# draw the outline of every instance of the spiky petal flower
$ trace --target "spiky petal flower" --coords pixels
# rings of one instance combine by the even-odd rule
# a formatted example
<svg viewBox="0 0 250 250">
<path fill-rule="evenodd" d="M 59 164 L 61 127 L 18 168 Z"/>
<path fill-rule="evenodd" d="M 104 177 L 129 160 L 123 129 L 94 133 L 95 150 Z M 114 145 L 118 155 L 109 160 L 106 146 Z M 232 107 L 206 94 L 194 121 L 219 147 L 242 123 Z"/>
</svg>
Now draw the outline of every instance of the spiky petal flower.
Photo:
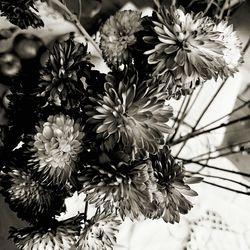
<svg viewBox="0 0 250 250">
<path fill-rule="evenodd" d="M 83 75 L 90 69 L 91 65 L 89 62 L 89 57 L 87 53 L 87 47 L 73 40 L 73 38 L 69 38 L 68 40 L 60 42 L 61 41 L 56 41 L 52 50 L 49 57 L 49 60 L 45 66 L 41 71 L 40 82 L 38 91 L 38 95 L 44 96 L 48 102 L 57 106 L 61 106 L 67 109 L 78 107 L 80 102 L 83 97 L 84 87 L 82 81 L 80 80 Z"/>
<path fill-rule="evenodd" d="M 172 108 L 165 104 L 166 96 L 158 91 L 158 89 L 151 86 L 148 86 L 146 82 L 138 82 L 137 75 L 128 75 L 121 80 L 117 80 L 113 76 L 109 75 L 107 77 L 107 81 L 104 86 L 104 93 L 99 95 L 96 99 L 92 98 L 93 104 L 90 108 L 90 110 L 86 112 L 89 117 L 88 123 L 95 125 L 95 132 L 103 137 L 106 148 L 111 149 L 119 142 L 127 149 L 131 148 L 136 150 L 142 149 L 152 153 L 156 153 L 159 147 L 164 144 L 164 133 L 168 134 L 172 132 L 170 128 L 166 123 L 172 115 Z"/>
<path fill-rule="evenodd" d="M 107 210 L 113 209 L 118 212 L 123 219 L 127 216 L 133 220 L 143 217 L 146 211 L 151 211 L 150 201 L 152 203 L 152 195 L 155 189 L 155 180 L 153 174 L 153 170 L 150 162 L 145 161 L 143 162 L 137 162 L 127 163 L 121 162 L 115 165 L 108 163 L 97 166 L 88 166 L 79 179 L 83 186 L 83 190 L 87 195 L 87 199 L 91 204 L 95 204 L 96 207 L 104 206 Z"/>
<path fill-rule="evenodd" d="M 209 79 L 218 77 L 222 68 L 228 66 L 224 59 L 224 50 L 226 46 L 224 42 L 221 38 L 221 35 L 225 36 L 227 34 L 215 29 L 215 23 L 210 17 L 205 17 L 200 13 L 195 15 L 192 13 L 186 13 L 181 9 L 177 9 L 174 7 L 168 9 L 165 6 L 155 13 L 155 21 L 153 21 L 153 25 L 154 35 L 145 37 L 143 38 L 146 42 L 154 44 L 154 48 L 144 53 L 149 55 L 148 62 L 154 66 L 154 70 L 153 75 L 157 76 L 168 77 L 168 75 L 172 75 L 173 79 L 180 88 L 192 88 L 196 82 L 202 82 Z"/>
<path fill-rule="evenodd" d="M 141 20 L 141 13 L 137 11 L 127 10 L 123 11 L 118 11 L 115 15 L 110 17 L 103 26 L 100 32 L 101 34 L 100 47 L 107 62 L 115 66 L 118 66 L 124 63 L 128 62 L 129 59 L 131 46 L 133 46 L 136 42 L 135 33 L 142 29 Z"/>
<path fill-rule="evenodd" d="M 77 249 L 82 250 L 82 249 L 87 250 L 112 250 L 114 245 L 116 242 L 116 236 L 119 230 L 118 228 L 121 223 L 121 220 L 116 216 L 112 214 L 108 214 L 97 212 L 93 218 L 88 222 L 80 236 L 79 240 L 77 244 Z"/>
<path fill-rule="evenodd" d="M 42 179 L 50 181 L 57 184 L 64 183 L 70 179 L 72 173 L 75 169 L 75 164 L 78 159 L 78 156 L 82 148 L 81 144 L 84 136 L 80 123 L 69 117 L 62 114 L 57 115 L 48 117 L 47 121 L 36 127 L 37 131 L 34 137 L 31 150 L 34 152 L 32 162 L 37 163 L 37 171 L 41 173 Z"/>
<path fill-rule="evenodd" d="M 14 228 L 11 228 L 10 233 L 10 237 L 14 242 L 17 248 L 21 250 L 47 250 L 51 249 L 58 250 L 71 250 L 74 246 L 79 235 L 81 227 L 81 222 L 80 224 L 81 217 L 76 217 L 60 222 L 55 221 L 51 223 L 50 221 L 46 223 L 52 225 L 41 226 L 37 226 L 25 228 L 18 229 Z"/>
<path fill-rule="evenodd" d="M 1 0 L 0 5 L 1 16 L 5 16 L 10 22 L 18 26 L 22 29 L 26 29 L 30 26 L 34 28 L 38 28 L 43 26 L 44 24 L 40 17 L 34 12 L 38 12 L 35 5 L 36 0 Z"/>
<path fill-rule="evenodd" d="M 155 199 L 157 210 L 148 217 L 157 218 L 163 218 L 165 222 L 171 222 L 169 223 L 179 222 L 180 218 L 180 214 L 186 214 L 192 207 L 192 203 L 184 196 L 195 196 L 198 194 L 190 188 L 188 184 L 197 183 L 203 179 L 199 177 L 189 177 L 185 174 L 185 170 L 183 166 L 182 162 L 176 160 L 172 157 L 168 148 L 164 147 L 157 155 L 152 155 L 151 158 L 153 167 L 155 171 L 155 176 L 158 181 L 158 189 L 155 195 L 156 199 Z"/>
<path fill-rule="evenodd" d="M 16 212 L 19 217 L 26 220 L 30 222 L 35 222 L 42 218 L 48 218 L 57 214 L 60 213 L 63 208 L 64 200 L 66 193 L 64 189 L 60 189 L 54 186 L 49 187 L 43 185 L 33 178 L 32 173 L 28 170 L 22 170 L 21 168 L 17 168 L 9 167 L 7 172 L 1 175 L 0 177 L 2 189 L 1 192 L 5 197 L 11 209 Z"/>
</svg>

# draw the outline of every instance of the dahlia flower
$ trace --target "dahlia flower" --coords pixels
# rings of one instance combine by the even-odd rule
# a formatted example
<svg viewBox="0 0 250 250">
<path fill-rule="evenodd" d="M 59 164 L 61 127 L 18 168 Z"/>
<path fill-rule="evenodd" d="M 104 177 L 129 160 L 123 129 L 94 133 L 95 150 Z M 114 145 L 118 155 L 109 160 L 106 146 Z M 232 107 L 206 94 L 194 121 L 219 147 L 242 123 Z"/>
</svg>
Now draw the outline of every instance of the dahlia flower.
<svg viewBox="0 0 250 250">
<path fill-rule="evenodd" d="M 152 164 L 155 171 L 155 176 L 157 180 L 158 186 L 155 196 L 154 202 L 157 209 L 150 215 L 147 217 L 156 218 L 160 218 L 162 217 L 165 222 L 171 222 L 169 223 L 179 222 L 180 218 L 180 214 L 186 214 L 192 207 L 192 203 L 184 196 L 195 196 L 198 194 L 190 188 L 187 184 L 198 183 L 203 179 L 199 177 L 189 177 L 185 174 L 185 170 L 183 166 L 182 162 L 177 161 L 171 156 L 170 152 L 167 147 L 162 148 L 157 155 L 151 155 Z"/>
<path fill-rule="evenodd" d="M 55 187 L 49 187 L 43 185 L 33 178 L 31 171 L 14 168 L 10 167 L 7 173 L 1 175 L 1 184 L 3 188 L 1 191 L 9 205 L 12 210 L 16 211 L 19 217 L 26 220 L 30 222 L 35 222 L 41 218 L 48 218 L 52 216 L 61 211 L 63 207 L 64 201 L 65 190 L 59 189 Z"/>
<path fill-rule="evenodd" d="M 86 199 L 97 207 L 103 206 L 107 210 L 113 209 L 118 212 L 123 219 L 127 216 L 133 220 L 141 218 L 152 209 L 150 204 L 153 198 L 152 195 L 155 190 L 156 186 L 155 180 L 153 174 L 153 170 L 150 162 L 145 161 L 143 162 L 137 162 L 127 163 L 121 162 L 115 165 L 108 163 L 98 166 L 87 166 L 81 177 L 79 177 L 79 181 L 83 186 L 83 190 L 87 195 Z"/>
<path fill-rule="evenodd" d="M 1 10 L 0 16 L 5 16 L 9 21 L 15 25 L 19 26 L 22 29 L 26 29 L 30 26 L 34 28 L 38 28 L 43 26 L 44 24 L 40 17 L 34 12 L 38 12 L 35 5 L 36 0 L 1 0 L 0 5 L 0 12 Z"/>
<path fill-rule="evenodd" d="M 48 117 L 47 121 L 36 127 L 37 131 L 34 137 L 34 140 L 32 150 L 34 152 L 32 162 L 37 163 L 37 171 L 41 173 L 43 179 L 51 181 L 58 184 L 63 183 L 70 179 L 72 173 L 75 169 L 75 164 L 78 159 L 78 155 L 81 151 L 81 143 L 84 136 L 81 125 L 76 121 L 69 117 L 62 114 L 57 115 Z"/>
<path fill-rule="evenodd" d="M 136 151 L 139 149 L 145 150 L 151 153 L 156 153 L 159 147 L 164 144 L 164 133 L 168 134 L 172 132 L 172 130 L 166 123 L 172 115 L 172 108 L 165 104 L 166 96 L 158 91 L 158 89 L 148 85 L 145 82 L 139 83 L 136 75 L 130 76 L 126 76 L 123 80 L 119 81 L 112 76 L 108 74 L 107 81 L 104 86 L 104 93 L 97 96 L 97 98 L 91 98 L 93 104 L 86 113 L 89 117 L 87 122 L 95 125 L 94 129 L 96 133 L 104 138 L 104 144 L 108 149 L 113 148 L 119 141 L 127 149 L 131 148 Z"/>
<path fill-rule="evenodd" d="M 82 249 L 87 250 L 112 250 L 114 245 L 116 242 L 116 235 L 119 231 L 118 228 L 121 223 L 120 219 L 114 215 L 97 212 L 95 216 L 87 223 L 83 231 L 80 236 L 79 240 L 77 244 L 77 249 L 82 250 Z"/>
<path fill-rule="evenodd" d="M 211 18 L 202 16 L 202 13 L 197 14 L 189 13 L 185 14 L 182 9 L 177 9 L 173 7 L 169 9 L 163 7 L 155 15 L 156 20 L 153 23 L 154 35 L 145 37 L 143 38 L 146 42 L 154 44 L 154 48 L 144 53 L 150 56 L 148 58 L 148 63 L 153 65 L 154 69 L 153 75 L 165 78 L 170 74 L 178 86 L 185 89 L 193 88 L 198 81 L 198 83 L 213 78 L 216 80 L 223 68 L 230 68 L 227 59 L 225 62 L 225 50 L 227 47 L 227 41 L 232 39 L 232 31 L 224 25 L 220 25 L 216 29 L 216 24 Z M 224 70 L 224 76 L 228 76 Z M 233 46 L 238 46 L 239 45 L 234 43 Z"/>
<path fill-rule="evenodd" d="M 126 10 L 124 11 L 118 11 L 115 15 L 110 17 L 105 23 L 100 31 L 101 34 L 100 47 L 103 53 L 104 58 L 106 59 L 108 63 L 113 65 L 118 66 L 124 63 L 128 62 L 130 54 L 130 48 L 135 44 L 137 40 L 134 34 L 142 29 L 141 20 L 141 13 L 137 11 Z"/>
<path fill-rule="evenodd" d="M 67 109 L 78 107 L 80 102 L 83 97 L 84 86 L 80 79 L 84 74 L 91 66 L 89 62 L 89 57 L 87 53 L 87 47 L 82 44 L 75 42 L 71 37 L 67 40 L 62 42 L 56 41 L 52 50 L 49 57 L 49 60 L 41 71 L 40 78 L 40 89 L 38 89 L 38 96 L 44 96 L 48 102 L 57 106 L 61 106 Z"/>
<path fill-rule="evenodd" d="M 17 249 L 24 250 L 32 249 L 33 250 L 71 250 L 75 246 L 77 238 L 79 235 L 81 227 L 80 219 L 83 219 L 79 217 L 75 217 L 61 222 L 56 221 L 50 226 L 46 224 L 46 227 L 40 226 L 36 226 L 25 228 L 18 229 L 14 228 L 11 228 L 10 233 L 10 237 L 14 242 L 17 248 Z"/>
</svg>

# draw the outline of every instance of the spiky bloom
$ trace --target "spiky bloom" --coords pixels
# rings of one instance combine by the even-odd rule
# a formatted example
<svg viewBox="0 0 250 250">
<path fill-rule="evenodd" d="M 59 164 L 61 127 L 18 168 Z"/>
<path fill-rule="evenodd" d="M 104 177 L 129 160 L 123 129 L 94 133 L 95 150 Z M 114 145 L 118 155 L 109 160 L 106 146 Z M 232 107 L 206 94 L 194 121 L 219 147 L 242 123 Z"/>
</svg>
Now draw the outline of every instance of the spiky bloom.
<svg viewBox="0 0 250 250">
<path fill-rule="evenodd" d="M 228 25 L 228 22 L 224 21 L 220 21 L 214 28 L 215 32 L 220 32 L 220 34 L 219 38 L 224 45 L 225 47 L 223 50 L 223 57 L 226 64 L 226 67 L 221 68 L 221 73 L 222 77 L 225 76 L 233 75 L 234 73 L 238 71 L 239 66 L 242 61 L 242 48 L 241 43 L 237 34 L 233 29 L 233 25 Z"/>
<path fill-rule="evenodd" d="M 192 196 L 196 196 L 198 194 L 190 188 L 188 184 L 196 183 L 200 182 L 202 178 L 198 177 L 189 177 L 185 174 L 185 170 L 183 166 L 182 162 L 177 161 L 172 157 L 168 148 L 164 147 L 157 155 L 152 155 L 151 158 L 153 167 L 155 171 L 155 176 L 157 180 L 158 184 L 158 189 L 155 195 L 156 199 L 154 200 L 157 210 L 148 217 L 156 218 L 160 218 L 162 217 L 165 222 L 171 222 L 169 223 L 179 222 L 180 218 L 180 214 L 185 214 L 192 208 L 192 204 L 184 195 Z"/>
<path fill-rule="evenodd" d="M 83 186 L 83 190 L 87 195 L 87 199 L 91 204 L 95 204 L 96 207 L 104 206 L 107 210 L 113 209 L 113 211 L 117 211 L 123 219 L 127 216 L 133 220 L 143 217 L 146 212 L 152 210 L 150 203 L 152 200 L 152 195 L 156 186 L 154 181 L 153 170 L 150 162 L 145 161 L 143 162 L 137 162 L 127 163 L 121 162 L 115 165 L 108 163 L 97 166 L 88 166 L 79 179 Z"/>
<path fill-rule="evenodd" d="M 10 237 L 14 242 L 17 248 L 21 250 L 48 250 L 52 249 L 57 250 L 69 250 L 73 248 L 76 243 L 77 238 L 79 235 L 81 227 L 80 219 L 83 219 L 79 217 L 75 217 L 73 218 L 59 222 L 56 221 L 50 225 L 42 226 L 37 226 L 25 228 L 18 229 L 14 228 L 11 228 L 10 233 Z M 51 223 L 47 221 L 47 224 Z"/>
<path fill-rule="evenodd" d="M 80 102 L 83 97 L 84 86 L 80 78 L 90 69 L 91 65 L 89 62 L 89 56 L 87 53 L 87 46 L 74 41 L 72 37 L 67 40 L 62 42 L 58 41 L 55 42 L 52 50 L 49 56 L 49 60 L 45 66 L 41 71 L 40 78 L 40 88 L 38 91 L 38 95 L 44 96 L 48 102 L 57 106 L 61 106 L 67 109 L 78 107 Z"/>
<path fill-rule="evenodd" d="M 197 14 L 189 13 L 185 14 L 183 10 L 173 7 L 169 9 L 165 7 L 158 10 L 160 11 L 155 13 L 155 21 L 153 21 L 153 36 L 143 37 L 146 42 L 154 44 L 154 48 L 144 53 L 149 55 L 148 62 L 154 66 L 153 76 L 167 77 L 171 75 L 173 79 L 180 88 L 188 89 L 193 87 L 198 82 L 202 82 L 209 79 L 218 77 L 222 68 L 228 66 L 224 59 L 224 50 L 226 46 L 220 35 L 226 36 L 227 34 L 215 29 L 215 23 L 211 18 L 202 16 L 202 13 Z"/>
<path fill-rule="evenodd" d="M 37 131 L 34 137 L 33 145 L 31 150 L 34 152 L 32 162 L 37 163 L 37 171 L 41 173 L 42 179 L 58 184 L 63 183 L 70 179 L 72 173 L 75 169 L 75 164 L 78 159 L 78 156 L 82 148 L 81 144 L 84 136 L 81 125 L 76 121 L 68 116 L 62 114 L 57 115 L 48 117 L 47 121 L 36 127 Z"/>
<path fill-rule="evenodd" d="M 22 29 L 26 29 L 31 26 L 31 27 L 36 28 L 42 27 L 44 24 L 40 17 L 34 12 L 38 12 L 35 5 L 36 0 L 1 0 L 0 5 L 1 16 L 5 16 L 10 22 L 18 26 Z"/>
<path fill-rule="evenodd" d="M 119 142 L 127 149 L 131 148 L 136 150 L 142 149 L 152 153 L 156 153 L 159 147 L 164 144 L 164 134 L 168 134 L 172 132 L 170 128 L 166 123 L 172 115 L 172 108 L 164 103 L 166 98 L 164 93 L 159 92 L 158 88 L 150 86 L 145 82 L 138 82 L 137 76 L 135 74 L 131 76 L 129 74 L 121 80 L 116 79 L 110 75 L 107 76 L 107 81 L 104 86 L 104 93 L 100 94 L 97 98 L 91 98 L 93 104 L 86 113 L 89 116 L 88 123 L 95 125 L 94 130 L 98 135 L 103 137 L 106 148 L 111 149 Z"/>
<path fill-rule="evenodd" d="M 106 59 L 108 63 L 113 65 L 118 66 L 124 63 L 128 62 L 129 59 L 131 46 L 135 45 L 136 41 L 135 33 L 142 29 L 141 20 L 141 13 L 137 11 L 126 10 L 124 11 L 118 11 L 115 15 L 110 17 L 105 23 L 100 31 L 101 34 L 100 47 L 103 53 L 104 58 Z"/>
<path fill-rule="evenodd" d="M 10 167 L 6 173 L 2 175 L 0 179 L 2 188 L 1 192 L 5 197 L 11 209 L 16 212 L 19 217 L 26 220 L 30 222 L 35 222 L 42 218 L 48 218 L 56 214 L 61 212 L 64 202 L 65 190 L 52 186 L 53 187 L 44 186 L 38 181 L 34 179 L 31 172 L 27 170 L 23 170 L 20 168 L 16 168 Z"/>
<path fill-rule="evenodd" d="M 83 231 L 80 236 L 79 240 L 77 244 L 77 249 L 82 250 L 82 249 L 87 250 L 112 250 L 114 245 L 116 242 L 116 236 L 119 231 L 118 227 L 121 223 L 121 221 L 117 216 L 110 214 L 108 214 L 97 212 L 86 225 Z"/>
</svg>

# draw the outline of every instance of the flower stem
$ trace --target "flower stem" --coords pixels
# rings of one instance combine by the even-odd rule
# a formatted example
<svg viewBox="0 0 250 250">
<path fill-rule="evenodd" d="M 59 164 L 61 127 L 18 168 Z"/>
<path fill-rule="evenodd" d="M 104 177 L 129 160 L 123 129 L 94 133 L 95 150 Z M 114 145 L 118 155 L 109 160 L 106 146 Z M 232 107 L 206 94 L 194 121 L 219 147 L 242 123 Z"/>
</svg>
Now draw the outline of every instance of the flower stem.
<svg viewBox="0 0 250 250">
<path fill-rule="evenodd" d="M 93 39 L 92 38 L 81 24 L 75 15 L 68 9 L 66 5 L 62 4 L 59 0 L 51 0 L 53 4 L 54 4 L 62 10 L 68 17 L 68 21 L 72 22 L 76 27 L 80 33 L 81 34 L 86 38 L 86 40 L 90 42 L 96 50 L 98 54 L 102 57 L 102 53 L 100 49 Z"/>
</svg>

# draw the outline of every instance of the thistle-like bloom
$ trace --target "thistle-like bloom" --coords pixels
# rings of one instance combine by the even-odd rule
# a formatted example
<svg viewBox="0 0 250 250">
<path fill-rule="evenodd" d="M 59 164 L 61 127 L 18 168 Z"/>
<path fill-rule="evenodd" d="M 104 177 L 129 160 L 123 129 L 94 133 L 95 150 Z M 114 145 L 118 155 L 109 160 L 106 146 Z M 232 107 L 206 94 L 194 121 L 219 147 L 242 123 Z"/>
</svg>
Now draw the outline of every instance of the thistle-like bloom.
<svg viewBox="0 0 250 250">
<path fill-rule="evenodd" d="M 116 216 L 111 214 L 107 214 L 98 212 L 86 225 L 83 231 L 80 236 L 79 240 L 77 244 L 77 249 L 82 250 L 82 249 L 87 250 L 112 250 L 114 245 L 116 242 L 116 236 L 119 231 L 118 227 L 121 223 L 121 220 Z"/>
<path fill-rule="evenodd" d="M 103 26 L 101 30 L 101 34 L 100 47 L 103 53 L 104 58 L 106 59 L 108 63 L 113 65 L 118 66 L 124 63 L 128 62 L 130 54 L 130 48 L 135 44 L 137 40 L 136 41 L 135 33 L 142 30 L 141 19 L 141 13 L 137 11 L 127 10 L 123 11 L 118 11 L 115 15 L 110 17 Z"/>
<path fill-rule="evenodd" d="M 10 22 L 18 26 L 22 29 L 26 29 L 31 26 L 31 27 L 36 28 L 42 27 L 44 24 L 40 17 L 34 12 L 38 12 L 35 5 L 36 0 L 1 0 L 0 5 L 1 16 L 5 16 Z"/>
<path fill-rule="evenodd" d="M 37 226 L 25 228 L 18 229 L 14 228 L 11 228 L 10 233 L 10 237 L 14 242 L 17 248 L 21 250 L 48 250 L 52 249 L 57 250 L 71 250 L 75 246 L 77 238 L 79 235 L 81 227 L 80 219 L 83 219 L 79 217 L 74 217 L 74 218 L 59 222 L 55 221 L 52 225 L 41 226 Z"/>
<path fill-rule="evenodd" d="M 26 220 L 30 222 L 35 222 L 42 218 L 48 218 L 56 214 L 61 212 L 64 202 L 65 190 L 59 189 L 53 186 L 49 187 L 43 185 L 33 178 L 32 174 L 29 170 L 24 170 L 11 167 L 8 169 L 7 173 L 3 174 L 0 179 L 1 181 L 1 186 L 3 187 L 1 191 L 5 197 L 11 209 L 15 211 L 19 217 Z"/>
<path fill-rule="evenodd" d="M 231 35 L 228 29 L 220 30 L 221 25 L 217 28 L 215 28 L 215 23 L 211 18 L 202 16 L 202 13 L 197 14 L 189 13 L 185 14 L 183 10 L 172 7 L 170 10 L 163 7 L 155 15 L 155 20 L 153 23 L 154 35 L 145 37 L 143 38 L 146 42 L 154 44 L 154 48 L 144 53 L 149 55 L 148 62 L 154 66 L 153 76 L 161 76 L 165 78 L 171 75 L 176 83 L 181 88 L 188 89 L 194 87 L 197 82 L 199 83 L 212 78 L 217 79 L 223 67 L 229 68 L 228 62 L 225 61 L 224 52 L 227 45 L 225 41 L 230 39 L 226 37 Z M 225 74 L 221 76 L 229 76 Z"/>
<path fill-rule="evenodd" d="M 137 162 L 127 163 L 121 162 L 115 165 L 108 163 L 97 166 L 88 166 L 79 179 L 83 186 L 83 190 L 87 195 L 87 200 L 97 207 L 103 206 L 105 209 L 117 211 L 123 219 L 127 216 L 133 220 L 141 218 L 147 213 L 152 212 L 151 203 L 153 199 L 153 194 L 155 191 L 156 185 L 151 164 L 146 161 L 144 162 Z"/>
<path fill-rule="evenodd" d="M 53 49 L 50 54 L 49 59 L 47 63 L 41 72 L 40 79 L 40 88 L 38 91 L 38 95 L 44 96 L 48 102 L 57 106 L 61 106 L 67 109 L 78 107 L 80 102 L 83 97 L 84 86 L 80 78 L 90 69 L 91 65 L 89 62 L 89 57 L 87 53 L 87 47 L 82 44 L 75 42 L 71 37 L 67 41 L 63 42 L 56 41 L 54 45 Z"/>
<path fill-rule="evenodd" d="M 192 207 L 191 202 L 184 196 L 195 196 L 198 194 L 190 188 L 187 184 L 198 183 L 203 179 L 199 177 L 189 177 L 185 175 L 185 170 L 182 163 L 177 161 L 171 156 L 170 152 L 167 147 L 162 148 L 157 155 L 152 155 L 151 158 L 153 167 L 155 172 L 155 176 L 157 180 L 158 184 L 158 189 L 155 195 L 156 199 L 154 201 L 157 209 L 148 217 L 155 218 L 160 218 L 162 217 L 165 222 L 171 222 L 169 223 L 179 222 L 180 218 L 180 214 L 186 214 Z"/>
<path fill-rule="evenodd" d="M 239 66 L 242 61 L 242 50 L 241 43 L 237 34 L 233 29 L 233 25 L 228 25 L 228 22 L 222 20 L 219 24 L 214 27 L 215 32 L 220 32 L 220 34 L 219 38 L 223 44 L 226 46 L 223 50 L 223 57 L 226 64 L 226 67 L 221 68 L 221 73 L 222 77 L 225 76 L 233 75 L 234 73 L 238 71 Z"/>
<path fill-rule="evenodd" d="M 119 142 L 127 149 L 133 148 L 136 152 L 139 149 L 145 150 L 151 153 L 156 153 L 159 147 L 164 144 L 164 134 L 168 134 L 172 132 L 171 128 L 166 123 L 172 115 L 172 108 L 165 104 L 166 96 L 156 88 L 148 86 L 145 82 L 139 83 L 136 75 L 130 76 L 127 75 L 124 79 L 119 81 L 109 74 L 107 77 L 107 81 L 104 86 L 104 93 L 99 95 L 96 99 L 92 98 L 93 104 L 86 113 L 89 117 L 88 122 L 95 125 L 95 132 L 103 137 L 106 148 L 111 149 Z"/>
<path fill-rule="evenodd" d="M 81 144 L 84 136 L 81 125 L 76 121 L 68 116 L 62 114 L 57 115 L 48 117 L 47 121 L 36 127 L 37 131 L 34 138 L 33 146 L 31 150 L 34 151 L 32 162 L 37 163 L 37 171 L 41 173 L 42 179 L 50 181 L 57 184 L 64 183 L 70 179 L 72 173 L 75 169 L 75 164 L 78 159 L 78 156 L 82 148 Z"/>
</svg>

